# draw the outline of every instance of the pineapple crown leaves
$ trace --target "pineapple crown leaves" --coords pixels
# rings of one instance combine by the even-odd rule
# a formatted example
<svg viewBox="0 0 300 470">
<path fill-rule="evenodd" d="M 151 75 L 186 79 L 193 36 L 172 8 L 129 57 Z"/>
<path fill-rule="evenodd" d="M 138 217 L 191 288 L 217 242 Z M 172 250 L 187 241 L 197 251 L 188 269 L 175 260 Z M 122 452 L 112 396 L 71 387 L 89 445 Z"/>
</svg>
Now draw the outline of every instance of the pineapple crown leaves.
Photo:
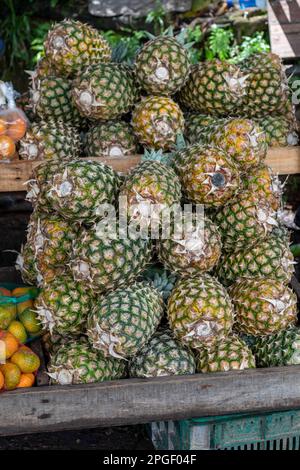
<svg viewBox="0 0 300 470">
<path fill-rule="evenodd" d="M 157 161 L 162 163 L 168 166 L 172 166 L 174 159 L 176 153 L 181 150 L 185 149 L 187 146 L 186 142 L 182 133 L 178 133 L 176 136 L 176 142 L 173 151 L 167 153 L 163 153 L 162 149 L 157 150 L 153 149 L 146 149 L 145 147 L 144 153 L 141 158 L 141 162 L 148 161 Z"/>
<path fill-rule="evenodd" d="M 153 40 L 158 38 L 159 37 L 171 37 L 177 40 L 179 44 L 183 46 L 184 48 L 189 49 L 195 44 L 195 41 L 186 42 L 188 41 L 188 33 L 187 28 L 183 28 L 180 32 L 179 34 L 175 35 L 173 26 L 169 26 L 160 36 L 156 36 L 146 31 L 145 34 L 149 40 Z"/>
<path fill-rule="evenodd" d="M 133 63 L 133 61 L 129 56 L 129 50 L 128 43 L 127 45 L 124 41 L 120 41 L 115 45 L 113 46 L 112 50 L 111 61 L 115 63 L 124 63 L 129 64 L 129 65 Z"/>
</svg>

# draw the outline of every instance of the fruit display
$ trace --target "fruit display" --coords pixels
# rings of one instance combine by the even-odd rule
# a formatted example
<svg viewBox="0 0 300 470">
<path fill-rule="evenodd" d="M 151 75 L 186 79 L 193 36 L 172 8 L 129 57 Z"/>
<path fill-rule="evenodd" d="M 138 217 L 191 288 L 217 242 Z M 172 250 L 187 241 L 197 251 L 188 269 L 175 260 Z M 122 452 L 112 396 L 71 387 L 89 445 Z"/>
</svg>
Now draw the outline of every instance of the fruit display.
<svg viewBox="0 0 300 470">
<path fill-rule="evenodd" d="M 34 385 L 36 373 L 39 368 L 41 363 L 40 359 L 36 353 L 28 347 L 21 343 L 11 332 L 0 329 L 0 392 L 5 391 L 10 391 L 18 388 L 31 387 Z"/>
<path fill-rule="evenodd" d="M 15 304 L 0 305 L 0 328 L 16 336 L 21 343 L 43 331 L 43 342 L 51 384 L 71 385 L 134 377 L 142 378 L 235 370 L 297 362 L 297 299 L 290 286 L 294 264 L 287 235 L 279 224 L 277 211 L 282 207 L 283 186 L 265 163 L 268 146 L 293 145 L 295 128 L 287 83 L 280 59 L 272 54 L 259 53 L 244 63 L 215 59 L 194 64 L 187 49 L 177 37 L 163 34 L 144 43 L 131 62 L 119 61 L 102 35 L 92 27 L 73 20 L 65 20 L 51 27 L 45 43 L 45 54 L 31 75 L 31 112 L 34 118 L 27 130 L 19 134 L 17 148 L 22 159 L 35 160 L 26 198 L 33 206 L 25 242 L 17 259 L 17 266 L 25 282 L 40 289 L 37 299 L 20 312 Z M 9 362 L 0 373 L 0 382 L 11 388 L 31 382 L 36 364 L 28 349 L 16 348 L 12 340 Z M 140 162 L 121 175 L 112 168 L 128 168 L 137 153 L 142 154 Z M 0 120 L 0 136 L 9 137 L 9 126 Z"/>
<path fill-rule="evenodd" d="M 35 307 L 38 294 L 38 288 L 27 286 L 16 287 L 9 285 L 6 287 L 0 287 L 0 330 L 9 332 L 22 344 L 29 342 L 34 338 L 40 336 L 42 333 L 42 326 L 38 319 Z"/>
</svg>

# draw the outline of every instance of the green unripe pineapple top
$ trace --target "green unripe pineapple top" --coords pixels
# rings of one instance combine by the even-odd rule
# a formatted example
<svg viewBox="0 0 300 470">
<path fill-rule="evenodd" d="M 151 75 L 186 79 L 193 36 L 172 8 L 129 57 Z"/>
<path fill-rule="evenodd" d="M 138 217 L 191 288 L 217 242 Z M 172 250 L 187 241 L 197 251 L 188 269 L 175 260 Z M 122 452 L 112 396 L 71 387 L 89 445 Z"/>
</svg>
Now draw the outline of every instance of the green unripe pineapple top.
<svg viewBox="0 0 300 470">
<path fill-rule="evenodd" d="M 122 358 L 127 358 L 135 356 L 153 334 L 161 320 L 163 313 L 163 300 L 159 293 L 155 288 L 143 283 L 136 283 L 126 287 L 117 289 L 99 298 L 88 320 L 87 334 L 93 347 L 102 351 L 105 356 L 110 356 Z"/>
<path fill-rule="evenodd" d="M 114 358 L 106 358 L 99 352 L 92 349 L 88 342 L 84 339 L 80 339 L 75 342 L 65 342 L 52 356 L 48 367 L 49 375 L 52 379 L 52 383 L 63 385 L 100 382 L 119 379 L 126 376 L 126 365 L 125 361 L 121 361 Z"/>
<path fill-rule="evenodd" d="M 145 91 L 150 94 L 172 95 L 178 91 L 184 84 L 188 77 L 190 69 L 190 65 L 187 51 L 175 38 L 171 37 L 162 36 L 151 40 L 145 44 L 139 52 L 135 60 L 135 65 L 137 78 Z"/>
<path fill-rule="evenodd" d="M 147 344 L 142 349 L 130 363 L 129 368 L 129 375 L 132 377 L 153 377 L 175 375 L 186 375 L 195 373 L 195 360 L 192 352 L 173 338 L 171 331 L 162 329 L 156 332 Z"/>
<path fill-rule="evenodd" d="M 246 343 L 236 336 L 229 336 L 228 338 L 217 341 L 207 348 L 201 348 L 197 357 L 197 372 L 214 372 L 234 370 L 240 370 L 252 368 L 255 368 L 255 358 Z"/>
<path fill-rule="evenodd" d="M 299 328 L 294 327 L 279 332 L 275 334 L 262 337 L 256 339 L 252 349 L 259 367 L 270 367 L 291 365 L 296 364 L 300 364 L 300 332 Z"/>
</svg>

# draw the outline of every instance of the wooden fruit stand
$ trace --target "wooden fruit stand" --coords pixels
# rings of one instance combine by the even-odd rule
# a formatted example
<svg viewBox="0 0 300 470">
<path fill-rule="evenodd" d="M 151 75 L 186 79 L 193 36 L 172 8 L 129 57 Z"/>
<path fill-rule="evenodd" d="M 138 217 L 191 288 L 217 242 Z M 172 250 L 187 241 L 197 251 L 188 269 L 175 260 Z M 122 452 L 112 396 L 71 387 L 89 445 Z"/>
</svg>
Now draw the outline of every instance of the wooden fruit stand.
<svg viewBox="0 0 300 470">
<path fill-rule="evenodd" d="M 295 366 L 204 374 L 197 374 L 189 376 L 174 376 L 148 379 L 129 379 L 85 385 L 59 386 L 48 386 L 47 381 L 40 380 L 37 387 L 4 393 L 0 394 L 0 436 L 38 432 L 120 425 L 126 425 L 166 420 L 177 420 L 201 416 L 213 416 L 237 413 L 251 413 L 282 410 L 300 409 L 300 366 Z M 0 192 L 26 190 L 26 183 L 32 176 L 32 168 L 40 162 L 18 162 L 0 165 Z M 266 162 L 279 174 L 293 174 L 300 173 L 300 147 L 270 148 Z M 133 156 L 126 159 L 113 159 L 113 168 L 124 173 L 139 162 L 141 156 Z M 13 268 L 1 268 L 0 273 L 0 282 L 11 281 L 16 275 Z M 295 278 L 292 285 L 300 299 L 300 286 Z"/>
</svg>

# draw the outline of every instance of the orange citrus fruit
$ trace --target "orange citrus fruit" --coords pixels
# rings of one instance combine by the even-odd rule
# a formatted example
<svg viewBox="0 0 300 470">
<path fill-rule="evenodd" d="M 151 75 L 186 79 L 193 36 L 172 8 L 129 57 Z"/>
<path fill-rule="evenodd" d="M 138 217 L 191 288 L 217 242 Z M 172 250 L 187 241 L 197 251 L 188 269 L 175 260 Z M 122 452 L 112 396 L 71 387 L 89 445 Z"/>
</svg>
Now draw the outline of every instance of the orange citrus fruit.
<svg viewBox="0 0 300 470">
<path fill-rule="evenodd" d="M 13 334 L 8 331 L 0 330 L 0 342 L 4 342 L 5 348 L 5 355 L 6 359 L 10 358 L 12 355 L 16 353 L 19 348 L 19 343 L 18 341 Z"/>
<path fill-rule="evenodd" d="M 4 386 L 4 376 L 2 372 L 0 370 L 0 392 L 1 390 Z"/>
<path fill-rule="evenodd" d="M 40 360 L 38 356 L 29 348 L 25 346 L 21 346 L 18 350 L 18 351 L 14 353 L 10 360 L 14 364 L 18 366 L 22 373 L 31 373 L 37 371 L 40 366 Z"/>
<path fill-rule="evenodd" d="M 35 377 L 34 374 L 30 373 L 26 373 L 28 374 L 21 374 L 21 378 L 19 383 L 17 386 L 17 388 L 21 388 L 32 387 L 35 381 Z"/>
<path fill-rule="evenodd" d="M 6 134 L 7 128 L 7 122 L 2 118 L 0 118 L 0 135 Z"/>
<path fill-rule="evenodd" d="M 10 324 L 7 331 L 8 331 L 14 335 L 20 343 L 25 343 L 27 339 L 27 335 L 26 330 L 23 324 L 19 321 L 13 320 Z"/>
<path fill-rule="evenodd" d="M 2 296 L 10 297 L 12 296 L 11 291 L 5 288 L 1 287 L 0 288 L 0 298 L 2 294 Z"/>
<path fill-rule="evenodd" d="M 14 118 L 8 123 L 8 131 L 5 133 L 15 141 L 17 141 L 23 138 L 26 132 L 27 124 L 26 122 L 20 115 L 16 114 Z"/>
<path fill-rule="evenodd" d="M 11 137 L 10 137 L 6 135 L 0 135 L 0 159 L 9 159 L 13 157 L 16 151 L 15 143 L 14 142 Z"/>
<path fill-rule="evenodd" d="M 12 390 L 16 388 L 20 381 L 21 376 L 21 372 L 17 365 L 7 362 L 6 364 L 0 365 L 0 370 L 2 373 L 4 377 L 4 388 L 7 390 Z"/>
<path fill-rule="evenodd" d="M 32 310 L 28 308 L 23 311 L 23 312 L 19 314 L 19 318 L 22 323 L 27 331 L 28 332 L 32 335 L 35 335 L 39 333 L 42 329 L 41 323 L 39 321 L 37 317 L 37 314 Z"/>
</svg>

